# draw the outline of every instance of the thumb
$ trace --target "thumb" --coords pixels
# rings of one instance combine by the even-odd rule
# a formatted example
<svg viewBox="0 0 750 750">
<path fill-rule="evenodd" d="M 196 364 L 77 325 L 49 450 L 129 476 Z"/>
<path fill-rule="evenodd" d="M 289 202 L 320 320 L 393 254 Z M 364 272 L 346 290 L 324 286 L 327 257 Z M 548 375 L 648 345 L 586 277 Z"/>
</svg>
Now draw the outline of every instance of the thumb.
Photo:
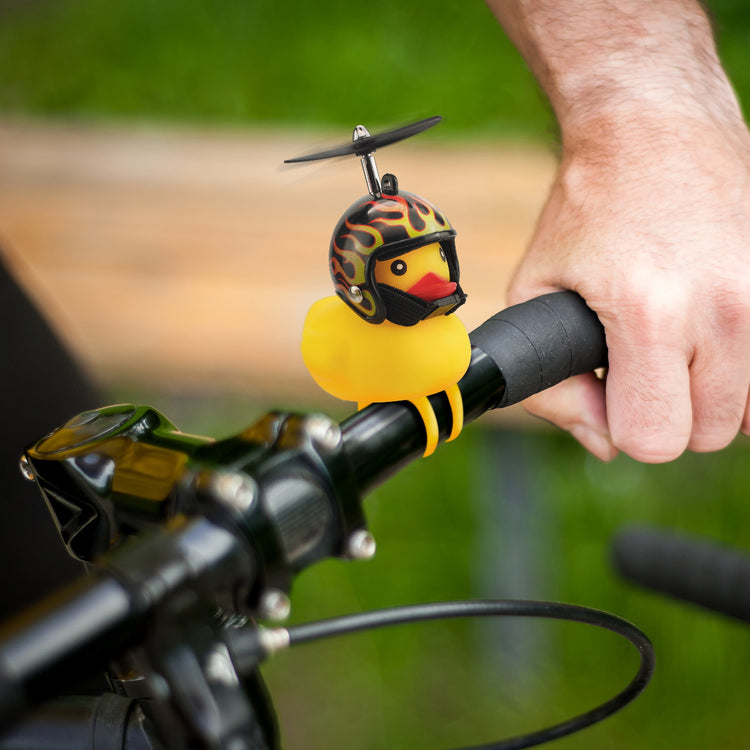
<svg viewBox="0 0 750 750">
<path fill-rule="evenodd" d="M 605 391 L 604 383 L 593 372 L 573 377 L 547 390 L 530 397 L 523 402 L 524 407 L 532 414 L 552 423 L 569 432 L 592 454 L 603 461 L 611 461 L 618 453 L 612 442 L 607 425 Z"/>
</svg>

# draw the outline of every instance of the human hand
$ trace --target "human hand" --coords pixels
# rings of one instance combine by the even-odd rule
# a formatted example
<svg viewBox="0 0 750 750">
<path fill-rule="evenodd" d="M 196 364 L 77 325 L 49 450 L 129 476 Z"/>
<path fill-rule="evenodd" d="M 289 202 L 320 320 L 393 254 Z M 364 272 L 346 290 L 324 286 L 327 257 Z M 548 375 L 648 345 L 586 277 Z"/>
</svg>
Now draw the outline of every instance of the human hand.
<svg viewBox="0 0 750 750">
<path fill-rule="evenodd" d="M 508 301 L 513 304 L 552 290 L 569 289 L 578 292 L 598 315 L 605 328 L 609 353 L 609 368 L 605 383 L 592 375 L 580 376 L 526 400 L 529 411 L 570 431 L 593 454 L 606 461 L 622 450 L 639 461 L 656 462 L 671 460 L 687 449 L 710 452 L 726 446 L 739 432 L 750 434 L 750 137 L 740 118 L 695 117 L 654 107 L 646 113 L 619 108 L 617 117 L 587 121 L 582 138 L 562 138 L 565 147 L 559 172 L 529 248 L 512 282 Z"/>
</svg>

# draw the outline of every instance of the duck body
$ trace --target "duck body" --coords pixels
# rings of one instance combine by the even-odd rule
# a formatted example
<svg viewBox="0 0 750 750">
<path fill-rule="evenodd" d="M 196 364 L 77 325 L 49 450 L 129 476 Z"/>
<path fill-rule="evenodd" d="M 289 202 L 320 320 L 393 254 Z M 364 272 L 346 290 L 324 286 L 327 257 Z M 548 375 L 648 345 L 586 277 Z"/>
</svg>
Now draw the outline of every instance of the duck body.
<svg viewBox="0 0 750 750">
<path fill-rule="evenodd" d="M 303 359 L 314 380 L 329 393 L 341 399 L 356 402 L 360 409 L 372 402 L 410 401 L 422 419 L 426 435 L 424 456 L 430 455 L 439 443 L 440 429 L 428 396 L 444 392 L 449 403 L 452 419 L 448 441 L 460 435 L 463 424 L 463 400 L 457 384 L 467 370 L 471 356 L 470 338 L 461 322 L 452 314 L 467 298 L 459 284 L 459 268 L 455 245 L 456 232 L 436 206 L 414 194 L 399 190 L 396 178 L 388 174 L 382 190 L 374 173 L 366 172 L 370 194 L 353 203 L 335 226 L 329 249 L 329 267 L 336 295 L 314 302 L 305 320 L 301 346 Z"/>
<path fill-rule="evenodd" d="M 442 315 L 426 319 L 414 326 L 405 327 L 386 321 L 374 326 L 353 312 L 337 295 L 318 300 L 308 312 L 304 325 L 301 348 L 304 361 L 313 378 L 324 390 L 338 398 L 357 402 L 361 407 L 369 403 L 405 400 L 414 401 L 455 386 L 467 369 L 471 354 L 471 347 L 467 331 L 458 317 Z"/>
</svg>

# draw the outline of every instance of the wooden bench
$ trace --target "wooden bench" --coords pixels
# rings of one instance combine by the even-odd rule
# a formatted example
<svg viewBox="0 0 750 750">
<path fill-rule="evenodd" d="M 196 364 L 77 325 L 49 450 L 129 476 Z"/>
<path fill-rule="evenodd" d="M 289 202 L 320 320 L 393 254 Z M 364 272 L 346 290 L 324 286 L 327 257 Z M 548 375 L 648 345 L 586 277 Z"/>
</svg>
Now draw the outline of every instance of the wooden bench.
<svg viewBox="0 0 750 750">
<path fill-rule="evenodd" d="M 225 390 L 269 399 L 290 397 L 326 401 L 302 365 L 297 345 L 306 310 L 313 301 L 332 292 L 327 265 L 329 235 L 341 213 L 366 191 L 358 159 L 350 158 L 291 167 L 282 167 L 282 159 L 345 141 L 347 133 L 261 132 L 211 132 L 143 127 L 88 127 L 0 121 L 0 246 L 9 265 L 94 376 L 105 385 L 132 383 L 156 388 Z M 463 286 L 469 296 L 460 316 L 470 330 L 504 305 L 504 291 L 532 229 L 554 173 L 554 157 L 542 149 L 499 143 L 452 143 L 424 136 L 377 152 L 380 172 L 395 171 L 403 188 L 425 196 L 441 208 L 457 229 Z"/>
</svg>

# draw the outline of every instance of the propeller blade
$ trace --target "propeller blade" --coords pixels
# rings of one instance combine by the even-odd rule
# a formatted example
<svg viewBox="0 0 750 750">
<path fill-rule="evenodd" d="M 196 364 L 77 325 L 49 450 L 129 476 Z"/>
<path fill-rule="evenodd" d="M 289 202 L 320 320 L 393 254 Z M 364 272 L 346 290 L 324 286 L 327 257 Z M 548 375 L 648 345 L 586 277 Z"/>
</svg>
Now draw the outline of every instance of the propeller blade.
<svg viewBox="0 0 750 750">
<path fill-rule="evenodd" d="M 287 159 L 283 163 L 296 163 L 312 161 L 353 154 L 358 156 L 362 156 L 372 153 L 378 148 L 394 143 L 417 134 L 437 124 L 442 120 L 442 116 L 435 116 L 394 129 L 380 133 L 366 136 L 337 147 L 313 154 Z"/>
</svg>

